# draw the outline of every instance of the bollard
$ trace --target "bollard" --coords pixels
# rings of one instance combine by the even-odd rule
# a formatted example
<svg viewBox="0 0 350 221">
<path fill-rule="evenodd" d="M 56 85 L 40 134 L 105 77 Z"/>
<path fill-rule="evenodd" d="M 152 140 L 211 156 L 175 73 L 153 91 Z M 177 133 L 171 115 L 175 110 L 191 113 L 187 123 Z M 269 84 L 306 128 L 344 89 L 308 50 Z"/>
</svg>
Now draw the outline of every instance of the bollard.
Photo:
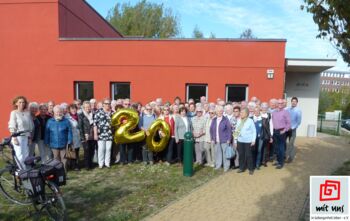
<svg viewBox="0 0 350 221">
<path fill-rule="evenodd" d="M 184 147 L 183 154 L 184 152 L 183 159 L 183 175 L 189 177 L 191 177 L 193 174 L 193 160 L 194 142 L 193 137 L 191 132 L 186 132 L 184 136 Z"/>
</svg>

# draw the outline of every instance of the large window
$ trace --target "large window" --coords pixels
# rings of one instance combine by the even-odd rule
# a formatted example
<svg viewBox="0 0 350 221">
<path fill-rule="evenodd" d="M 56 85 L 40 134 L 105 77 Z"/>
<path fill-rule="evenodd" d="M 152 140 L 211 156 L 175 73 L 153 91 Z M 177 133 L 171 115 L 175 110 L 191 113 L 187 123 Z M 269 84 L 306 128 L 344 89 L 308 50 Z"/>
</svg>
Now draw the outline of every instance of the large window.
<svg viewBox="0 0 350 221">
<path fill-rule="evenodd" d="M 208 97 L 208 86 L 205 84 L 187 84 L 186 87 L 186 100 L 188 101 L 190 99 L 194 99 L 196 103 L 199 102 L 200 102 L 200 97 L 203 96 Z"/>
<path fill-rule="evenodd" d="M 248 96 L 248 85 L 226 85 L 226 101 L 229 102 L 238 102 L 242 101 L 247 100 Z"/>
<path fill-rule="evenodd" d="M 83 101 L 85 101 L 89 100 L 94 97 L 93 84 L 93 82 L 74 82 L 74 90 L 75 99 L 79 99 Z"/>
<path fill-rule="evenodd" d="M 117 99 L 121 99 L 130 98 L 130 83 L 126 82 L 112 82 L 111 85 L 111 98 L 115 100 Z"/>
</svg>

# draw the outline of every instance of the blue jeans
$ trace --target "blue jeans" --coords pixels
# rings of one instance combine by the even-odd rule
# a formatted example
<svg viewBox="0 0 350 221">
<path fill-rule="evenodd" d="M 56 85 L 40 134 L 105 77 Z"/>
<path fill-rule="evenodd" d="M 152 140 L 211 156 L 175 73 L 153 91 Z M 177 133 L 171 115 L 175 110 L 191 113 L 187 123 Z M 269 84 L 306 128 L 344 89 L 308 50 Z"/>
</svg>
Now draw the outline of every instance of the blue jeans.
<svg viewBox="0 0 350 221">
<path fill-rule="evenodd" d="M 216 165 L 216 169 L 222 168 L 221 167 L 223 163 L 224 169 L 224 171 L 227 171 L 229 169 L 230 165 L 230 159 L 226 159 L 225 155 L 225 151 L 226 147 L 230 144 L 226 143 L 216 143 L 215 146 L 215 151 L 216 161 L 215 159 Z"/>
<path fill-rule="evenodd" d="M 264 142 L 265 141 L 259 138 L 257 138 L 255 143 L 256 153 L 256 167 L 260 167 L 262 162 L 263 146 Z"/>
<path fill-rule="evenodd" d="M 283 166 L 284 164 L 285 151 L 286 139 L 286 135 L 285 133 L 281 134 L 280 131 L 276 130 L 274 130 L 274 136 L 276 140 L 276 146 L 275 146 L 277 149 L 277 160 L 279 165 Z"/>
</svg>

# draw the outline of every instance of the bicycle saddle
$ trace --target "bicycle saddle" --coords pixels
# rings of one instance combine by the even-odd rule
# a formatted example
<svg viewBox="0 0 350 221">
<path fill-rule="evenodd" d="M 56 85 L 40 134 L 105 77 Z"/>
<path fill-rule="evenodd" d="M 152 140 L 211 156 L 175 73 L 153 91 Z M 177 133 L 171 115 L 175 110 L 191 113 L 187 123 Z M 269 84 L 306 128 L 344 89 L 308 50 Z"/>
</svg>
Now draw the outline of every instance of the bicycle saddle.
<svg viewBox="0 0 350 221">
<path fill-rule="evenodd" d="M 33 165 L 41 160 L 41 158 L 42 157 L 38 156 L 33 157 L 35 156 L 30 156 L 26 158 L 24 162 L 25 165 L 29 166 L 33 166 Z"/>
</svg>

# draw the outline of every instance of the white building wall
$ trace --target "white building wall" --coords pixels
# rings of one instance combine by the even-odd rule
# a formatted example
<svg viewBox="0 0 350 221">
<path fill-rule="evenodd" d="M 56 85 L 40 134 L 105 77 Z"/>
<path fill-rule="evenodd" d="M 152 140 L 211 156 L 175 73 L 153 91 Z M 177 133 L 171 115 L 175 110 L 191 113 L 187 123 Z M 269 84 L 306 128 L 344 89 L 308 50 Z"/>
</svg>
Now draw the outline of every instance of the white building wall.
<svg viewBox="0 0 350 221">
<path fill-rule="evenodd" d="M 299 102 L 298 105 L 302 112 L 302 121 L 300 126 L 297 131 L 297 136 L 307 136 L 308 129 L 308 125 L 314 125 L 314 130 L 312 134 L 316 135 L 317 131 L 318 108 L 319 100 L 320 78 L 320 73 L 309 73 L 291 72 L 287 72 L 286 76 L 285 87 L 285 91 L 288 101 L 288 107 L 290 107 L 291 99 L 293 96 L 298 97 Z"/>
</svg>

